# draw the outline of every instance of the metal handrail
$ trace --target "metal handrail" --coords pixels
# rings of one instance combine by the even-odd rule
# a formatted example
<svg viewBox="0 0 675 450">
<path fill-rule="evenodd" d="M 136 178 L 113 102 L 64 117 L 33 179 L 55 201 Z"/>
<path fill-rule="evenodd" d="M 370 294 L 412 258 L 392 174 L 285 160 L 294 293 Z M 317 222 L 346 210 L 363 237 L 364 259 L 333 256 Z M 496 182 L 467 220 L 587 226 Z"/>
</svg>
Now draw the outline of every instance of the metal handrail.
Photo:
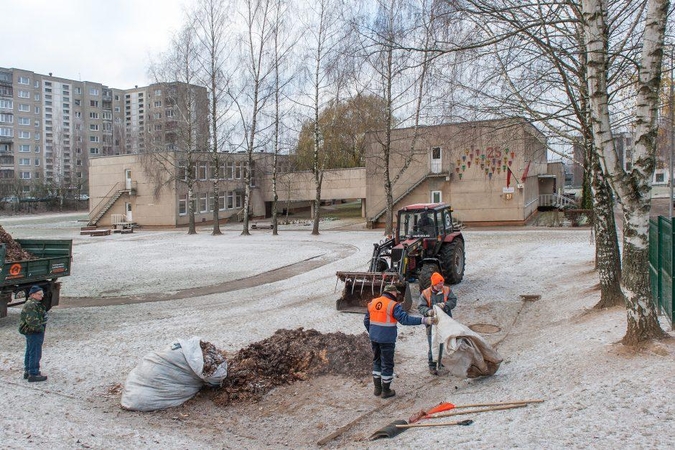
<svg viewBox="0 0 675 450">
<path fill-rule="evenodd" d="M 89 219 L 90 221 L 105 207 L 113 192 L 119 190 L 118 187 L 121 184 L 118 181 L 110 190 L 107 194 L 103 196 L 101 200 L 91 211 L 89 215 Z"/>
</svg>

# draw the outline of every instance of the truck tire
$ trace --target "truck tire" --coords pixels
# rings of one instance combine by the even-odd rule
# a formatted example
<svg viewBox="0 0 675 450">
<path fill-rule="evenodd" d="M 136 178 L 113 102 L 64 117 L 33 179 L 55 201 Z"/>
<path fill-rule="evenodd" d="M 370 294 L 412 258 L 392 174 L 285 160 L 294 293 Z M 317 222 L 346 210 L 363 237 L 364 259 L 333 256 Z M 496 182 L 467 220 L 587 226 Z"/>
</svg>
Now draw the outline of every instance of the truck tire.
<svg viewBox="0 0 675 450">
<path fill-rule="evenodd" d="M 451 242 L 442 246 L 439 253 L 439 258 L 443 266 L 443 274 L 446 284 L 454 285 L 462 281 L 465 269 L 465 259 L 464 244 L 462 239 L 456 239 Z"/>
<path fill-rule="evenodd" d="M 427 263 L 422 266 L 419 276 L 418 281 L 420 293 L 431 285 L 431 275 L 435 272 L 440 272 L 438 265 L 434 263 Z"/>
</svg>

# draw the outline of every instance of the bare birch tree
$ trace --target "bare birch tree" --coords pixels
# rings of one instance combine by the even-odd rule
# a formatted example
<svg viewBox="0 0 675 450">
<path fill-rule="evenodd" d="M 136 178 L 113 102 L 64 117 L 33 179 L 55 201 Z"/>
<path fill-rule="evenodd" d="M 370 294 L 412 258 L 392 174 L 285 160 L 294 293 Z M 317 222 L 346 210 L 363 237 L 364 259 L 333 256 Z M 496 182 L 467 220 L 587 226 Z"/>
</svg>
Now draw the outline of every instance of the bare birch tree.
<svg viewBox="0 0 675 450">
<path fill-rule="evenodd" d="M 644 21 L 641 58 L 637 61 L 637 76 L 633 168 L 628 172 L 623 165 L 615 147 L 612 132 L 611 106 L 607 82 L 609 66 L 608 50 L 610 45 L 610 23 L 619 17 L 609 17 L 609 6 L 607 0 L 582 0 L 584 31 L 587 43 L 588 83 L 591 118 L 595 145 L 601 152 L 599 160 L 603 168 L 609 175 L 622 207 L 624 215 L 623 228 L 623 258 L 622 285 L 627 298 L 627 331 L 622 341 L 625 345 L 635 345 L 648 340 L 661 338 L 665 335 L 659 324 L 657 314 L 651 299 L 649 267 L 649 214 L 651 203 L 651 181 L 655 166 L 655 146 L 658 128 L 657 122 L 663 51 L 669 4 L 669 0 L 647 0 L 644 20 L 641 14 L 637 16 Z"/>
<path fill-rule="evenodd" d="M 196 234 L 195 219 L 195 204 L 196 166 L 198 160 L 199 140 L 206 136 L 198 136 L 198 121 L 202 119 L 197 114 L 199 100 L 193 85 L 196 80 L 198 49 L 193 25 L 189 22 L 172 40 L 170 50 L 161 58 L 161 62 L 152 66 L 150 72 L 155 81 L 161 84 L 167 102 L 166 106 L 172 110 L 176 120 L 170 130 L 158 130 L 164 139 L 158 140 L 159 146 L 152 147 L 150 152 L 141 155 L 141 162 L 145 171 L 155 185 L 155 195 L 159 196 L 163 186 L 171 184 L 186 184 L 187 191 L 188 234 Z"/>
<path fill-rule="evenodd" d="M 228 15 L 231 5 L 227 4 L 222 0 L 200 0 L 193 13 L 195 26 L 201 49 L 199 60 L 200 65 L 199 78 L 203 85 L 207 86 L 209 91 L 210 161 L 210 177 L 212 184 L 213 226 L 212 235 L 221 235 L 219 211 L 221 206 L 219 188 L 221 179 L 222 165 L 221 154 L 223 150 L 224 140 L 228 140 L 232 131 L 228 121 L 232 100 L 227 94 L 230 81 L 226 62 L 230 56 L 229 51 L 232 40 L 232 36 L 229 30 Z"/>
<path fill-rule="evenodd" d="M 380 149 L 373 164 L 381 164 L 386 200 L 385 234 L 390 235 L 393 231 L 394 186 L 402 179 L 416 156 L 416 144 L 419 137 L 420 118 L 427 86 L 426 84 L 433 55 L 431 51 L 411 52 L 410 48 L 430 49 L 435 47 L 433 31 L 436 18 L 432 5 L 423 1 L 418 3 L 395 0 L 380 0 L 377 4 L 377 12 L 370 25 L 369 18 L 356 25 L 363 39 L 362 54 L 374 74 L 376 94 L 384 100 L 386 107 L 385 117 L 386 126 L 384 130 L 373 134 Z M 401 122 L 410 123 L 413 129 L 410 147 L 401 155 L 402 165 L 392 173 L 392 162 L 394 158 L 392 143 L 392 130 Z M 411 21 L 409 17 L 417 17 L 417 22 Z M 396 117 L 397 110 L 400 114 Z"/>
<path fill-rule="evenodd" d="M 483 71 L 480 85 L 484 89 L 476 89 L 475 96 L 482 99 L 481 108 L 495 115 L 522 115 L 543 127 L 551 138 L 580 146 L 583 150 L 583 160 L 574 162 L 584 167 L 584 187 L 591 195 L 582 194 L 592 200 L 598 273 L 601 287 L 601 299 L 597 307 L 622 305 L 626 302 L 620 286 L 621 262 L 614 213 L 614 200 L 606 174 L 601 169 L 593 143 L 589 112 L 584 36 L 581 24 L 581 6 L 572 0 L 556 3 L 535 1 L 525 4 L 511 0 L 504 0 L 486 3 L 474 0 L 467 0 L 463 10 L 477 27 L 479 38 L 473 42 L 474 46 L 482 40 L 488 42 L 486 58 L 494 69 Z M 492 19 L 486 27 L 485 17 Z M 490 85 L 499 86 L 497 90 L 489 88 Z M 613 74 L 617 79 L 623 71 Z"/>
<path fill-rule="evenodd" d="M 270 48 L 273 44 L 273 0 L 245 0 L 241 14 L 245 27 L 245 32 L 241 38 L 242 60 L 242 71 L 240 75 L 240 81 L 244 83 L 239 90 L 230 90 L 229 94 L 235 103 L 240 115 L 247 156 L 247 164 L 245 177 L 245 194 L 243 210 L 243 224 L 242 235 L 250 235 L 249 228 L 250 201 L 252 176 L 254 165 L 253 155 L 259 144 L 262 114 L 269 96 L 269 78 L 274 73 L 273 66 L 270 61 Z"/>
</svg>

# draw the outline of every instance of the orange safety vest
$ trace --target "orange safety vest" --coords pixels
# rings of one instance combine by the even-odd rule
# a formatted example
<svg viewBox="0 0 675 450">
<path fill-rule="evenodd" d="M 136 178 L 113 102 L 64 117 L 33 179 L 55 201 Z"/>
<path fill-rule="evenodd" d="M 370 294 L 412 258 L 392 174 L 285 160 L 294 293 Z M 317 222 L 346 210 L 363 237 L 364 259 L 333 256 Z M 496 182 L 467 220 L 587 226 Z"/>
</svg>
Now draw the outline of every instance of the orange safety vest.
<svg viewBox="0 0 675 450">
<path fill-rule="evenodd" d="M 422 292 L 423 295 L 426 300 L 427 304 L 428 307 L 431 308 L 431 299 L 432 287 L 429 287 Z M 451 290 L 448 286 L 443 286 L 442 290 L 443 294 L 444 302 L 447 302 L 448 296 Z"/>
<path fill-rule="evenodd" d="M 397 303 L 396 301 L 384 296 L 373 299 L 368 305 L 368 309 L 370 320 L 370 324 L 374 325 L 390 327 L 396 327 L 397 321 L 393 315 L 393 311 Z"/>
</svg>

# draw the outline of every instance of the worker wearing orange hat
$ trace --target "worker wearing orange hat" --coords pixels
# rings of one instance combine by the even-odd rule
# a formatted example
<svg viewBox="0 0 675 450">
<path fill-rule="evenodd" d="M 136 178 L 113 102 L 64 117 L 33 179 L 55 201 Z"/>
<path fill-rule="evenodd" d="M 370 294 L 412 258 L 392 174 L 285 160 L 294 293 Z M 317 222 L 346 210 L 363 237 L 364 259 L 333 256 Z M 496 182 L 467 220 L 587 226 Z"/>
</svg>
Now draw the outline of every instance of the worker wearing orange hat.
<svg viewBox="0 0 675 450">
<path fill-rule="evenodd" d="M 434 315 L 434 305 L 439 305 L 445 313 L 452 317 L 452 311 L 457 303 L 457 297 L 448 286 L 444 286 L 444 278 L 440 273 L 434 272 L 430 278 L 431 286 L 421 292 L 418 302 L 418 311 L 422 316 L 429 317 Z M 438 375 L 437 364 L 433 359 L 432 350 L 432 330 L 430 325 L 426 327 L 428 346 L 428 360 L 429 370 L 431 374 Z"/>
</svg>

